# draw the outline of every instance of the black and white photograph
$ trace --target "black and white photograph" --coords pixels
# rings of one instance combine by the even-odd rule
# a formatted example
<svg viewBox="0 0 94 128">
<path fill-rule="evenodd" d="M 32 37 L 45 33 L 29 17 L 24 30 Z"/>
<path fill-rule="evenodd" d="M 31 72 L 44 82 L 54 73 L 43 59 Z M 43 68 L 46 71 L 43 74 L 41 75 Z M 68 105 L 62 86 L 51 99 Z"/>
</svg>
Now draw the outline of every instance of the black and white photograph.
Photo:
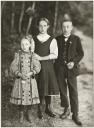
<svg viewBox="0 0 94 128">
<path fill-rule="evenodd" d="M 31 0 L 27 1 L 14 1 L 0 0 L 1 8 L 1 127 L 94 127 L 94 95 L 93 72 L 93 5 L 94 7 L 93 0 L 89 1 L 75 1 L 58 1 L 35 1 Z"/>
</svg>

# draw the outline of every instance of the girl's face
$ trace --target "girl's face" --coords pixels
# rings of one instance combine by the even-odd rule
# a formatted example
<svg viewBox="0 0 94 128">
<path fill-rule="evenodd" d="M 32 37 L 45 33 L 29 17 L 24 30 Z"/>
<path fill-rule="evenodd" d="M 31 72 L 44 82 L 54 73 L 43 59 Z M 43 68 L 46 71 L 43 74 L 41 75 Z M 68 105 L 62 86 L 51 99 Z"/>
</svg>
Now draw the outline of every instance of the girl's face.
<svg viewBox="0 0 94 128">
<path fill-rule="evenodd" d="M 21 49 L 26 52 L 30 52 L 29 51 L 30 46 L 31 46 L 29 41 L 26 39 L 22 39 L 21 44 Z"/>
<path fill-rule="evenodd" d="M 68 35 L 70 35 L 73 28 L 72 26 L 72 22 L 68 21 L 67 22 L 63 22 L 62 26 L 63 34 L 67 36 Z"/>
<path fill-rule="evenodd" d="M 39 32 L 43 34 L 46 33 L 47 33 L 47 31 L 49 27 L 49 26 L 46 21 L 42 20 L 44 21 L 40 21 L 39 24 Z"/>
</svg>

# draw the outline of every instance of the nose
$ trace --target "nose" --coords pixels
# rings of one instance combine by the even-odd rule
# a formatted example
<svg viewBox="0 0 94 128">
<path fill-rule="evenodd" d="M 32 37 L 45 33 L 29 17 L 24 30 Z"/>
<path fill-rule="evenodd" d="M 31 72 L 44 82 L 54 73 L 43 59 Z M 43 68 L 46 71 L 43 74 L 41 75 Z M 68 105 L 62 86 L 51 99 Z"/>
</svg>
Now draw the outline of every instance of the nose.
<svg viewBox="0 0 94 128">
<path fill-rule="evenodd" d="M 67 31 L 67 27 L 65 27 L 65 31 Z"/>
</svg>

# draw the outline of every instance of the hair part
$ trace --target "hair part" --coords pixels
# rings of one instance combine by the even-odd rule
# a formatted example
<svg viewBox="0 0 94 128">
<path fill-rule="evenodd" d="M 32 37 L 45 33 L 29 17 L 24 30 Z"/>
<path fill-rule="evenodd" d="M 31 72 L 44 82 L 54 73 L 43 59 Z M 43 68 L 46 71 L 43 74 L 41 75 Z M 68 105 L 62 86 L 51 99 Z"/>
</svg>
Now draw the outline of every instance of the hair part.
<svg viewBox="0 0 94 128">
<path fill-rule="evenodd" d="M 48 24 L 46 25 L 50 25 L 50 22 L 47 18 L 43 17 L 44 18 L 40 18 L 38 24 L 38 26 L 41 21 L 44 21 Z"/>
</svg>

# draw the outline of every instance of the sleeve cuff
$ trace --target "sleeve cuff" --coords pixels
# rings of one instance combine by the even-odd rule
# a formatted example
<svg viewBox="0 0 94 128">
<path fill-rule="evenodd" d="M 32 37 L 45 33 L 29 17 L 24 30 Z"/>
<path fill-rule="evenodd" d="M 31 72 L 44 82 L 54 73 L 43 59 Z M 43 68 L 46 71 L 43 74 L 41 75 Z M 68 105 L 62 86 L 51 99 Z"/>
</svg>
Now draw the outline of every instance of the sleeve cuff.
<svg viewBox="0 0 94 128">
<path fill-rule="evenodd" d="M 50 61 L 52 59 L 57 59 L 58 56 L 54 55 L 55 54 L 50 54 L 49 57 Z"/>
</svg>

